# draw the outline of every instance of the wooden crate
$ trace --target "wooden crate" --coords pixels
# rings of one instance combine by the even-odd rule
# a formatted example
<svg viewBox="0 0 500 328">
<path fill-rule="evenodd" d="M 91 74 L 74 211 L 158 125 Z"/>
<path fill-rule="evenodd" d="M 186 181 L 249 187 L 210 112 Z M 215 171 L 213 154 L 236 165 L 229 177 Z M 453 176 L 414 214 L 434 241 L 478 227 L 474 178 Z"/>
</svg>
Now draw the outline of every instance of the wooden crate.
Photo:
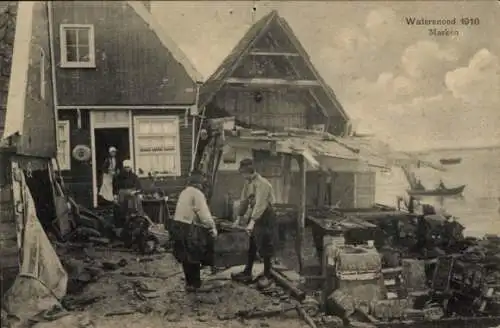
<svg viewBox="0 0 500 328">
<path fill-rule="evenodd" d="M 247 263 L 248 255 L 247 256 L 249 245 L 249 236 L 246 231 L 228 230 L 221 229 L 217 238 L 214 244 L 214 263 L 216 267 L 225 267 L 243 265 Z"/>
</svg>

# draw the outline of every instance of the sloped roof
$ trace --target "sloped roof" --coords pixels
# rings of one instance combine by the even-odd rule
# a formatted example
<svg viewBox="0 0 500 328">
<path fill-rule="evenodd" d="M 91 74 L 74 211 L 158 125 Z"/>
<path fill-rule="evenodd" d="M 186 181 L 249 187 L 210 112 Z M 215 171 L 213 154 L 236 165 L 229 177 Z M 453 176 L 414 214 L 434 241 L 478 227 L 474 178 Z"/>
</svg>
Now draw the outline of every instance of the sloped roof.
<svg viewBox="0 0 500 328">
<path fill-rule="evenodd" d="M 347 120 L 349 119 L 347 114 L 338 100 L 333 90 L 320 75 L 311 62 L 309 56 L 291 28 L 284 18 L 280 17 L 277 11 L 273 10 L 254 24 L 249 29 L 236 45 L 227 57 L 223 61 L 218 68 L 206 81 L 201 89 L 199 103 L 201 107 L 207 104 L 215 94 L 224 84 L 224 79 L 232 73 L 237 66 L 244 55 L 260 37 L 266 32 L 267 28 L 272 22 L 277 22 L 289 38 L 296 48 L 298 53 L 302 56 L 308 67 L 320 83 L 320 87 L 324 93 L 320 92 L 314 92 L 321 102 L 331 102 L 333 106 L 328 106 L 329 112 L 332 116 L 336 115 L 335 109 Z"/>
<path fill-rule="evenodd" d="M 0 2 L 0 136 L 2 133 L 4 128 L 7 100 L 9 88 L 10 75 L 12 62 L 14 37 L 16 20 L 17 6 L 17 2 L 13 1 L 10 2 L 6 1 L 4 2 Z"/>
<path fill-rule="evenodd" d="M 366 164 L 370 167 L 387 168 L 387 163 L 382 159 L 375 156 L 368 156 L 358 148 L 353 148 L 343 142 L 343 138 L 339 138 L 327 133 L 323 133 L 301 129 L 289 128 L 284 132 L 274 133 L 263 130 L 258 131 L 247 129 L 239 129 L 238 136 L 231 136 L 230 132 L 226 138 L 227 144 L 231 147 L 246 147 L 254 149 L 259 149 L 263 146 L 268 150 L 272 150 L 278 152 L 298 155 L 302 155 L 313 168 L 328 171 L 336 171 L 335 163 L 332 165 L 331 159 L 337 159 Z M 356 171 L 354 164 L 351 170 Z M 246 142 L 241 145 L 240 141 Z"/>
<path fill-rule="evenodd" d="M 170 51 L 172 55 L 185 69 L 187 73 L 191 78 L 195 82 L 203 82 L 203 77 L 197 70 L 193 64 L 182 50 L 178 46 L 168 35 L 164 30 L 161 25 L 153 16 L 146 6 L 144 5 L 143 1 L 127 1 L 128 5 L 146 22 L 148 23 L 151 28 L 156 34 L 165 48 Z"/>
<path fill-rule="evenodd" d="M 205 82 L 200 91 L 200 97 L 199 102 L 200 106 L 207 104 L 215 93 L 224 85 L 224 78 L 232 72 L 236 68 L 238 61 L 246 51 L 250 49 L 251 47 L 277 14 L 276 10 L 271 12 L 263 17 L 250 27 L 245 34 L 234 47 L 227 57 L 221 63 L 216 70 Z"/>
</svg>

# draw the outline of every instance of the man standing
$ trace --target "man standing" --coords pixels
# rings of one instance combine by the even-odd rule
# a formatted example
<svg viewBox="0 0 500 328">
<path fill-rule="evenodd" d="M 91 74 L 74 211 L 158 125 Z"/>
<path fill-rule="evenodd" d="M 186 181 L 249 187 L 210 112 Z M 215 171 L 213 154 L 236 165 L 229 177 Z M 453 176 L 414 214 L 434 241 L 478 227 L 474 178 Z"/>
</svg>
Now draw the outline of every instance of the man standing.
<svg viewBox="0 0 500 328">
<path fill-rule="evenodd" d="M 252 282 L 252 275 L 253 265 L 256 259 L 258 252 L 263 259 L 264 263 L 264 277 L 270 279 L 271 262 L 274 251 L 274 233 L 276 222 L 276 217 L 272 205 L 274 202 L 274 198 L 272 186 L 269 181 L 255 171 L 252 159 L 245 159 L 240 162 L 239 172 L 242 174 L 246 181 L 242 191 L 239 212 L 239 217 L 236 224 L 238 224 L 242 215 L 244 220 L 248 220 L 246 229 L 250 236 L 250 240 L 248 254 L 248 262 L 243 272 L 233 275 L 232 279 L 243 282 Z"/>
<path fill-rule="evenodd" d="M 141 190 L 141 184 L 139 178 L 132 170 L 132 164 L 131 160 L 123 160 L 123 168 L 115 177 L 113 181 L 113 190 L 114 198 L 118 205 L 115 209 L 115 225 L 118 227 L 122 227 L 125 222 L 128 212 L 133 211 L 142 212 L 142 204 L 136 196 L 136 192 Z"/>
</svg>

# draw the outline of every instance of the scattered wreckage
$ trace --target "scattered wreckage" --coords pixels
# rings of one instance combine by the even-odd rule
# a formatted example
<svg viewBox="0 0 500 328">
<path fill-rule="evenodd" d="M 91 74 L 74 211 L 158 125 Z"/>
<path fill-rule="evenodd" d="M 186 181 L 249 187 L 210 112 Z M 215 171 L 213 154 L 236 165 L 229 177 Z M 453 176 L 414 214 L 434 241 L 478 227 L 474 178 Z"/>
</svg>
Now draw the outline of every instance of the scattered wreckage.
<svg viewBox="0 0 500 328">
<path fill-rule="evenodd" d="M 311 233 L 320 269 L 316 276 L 301 276 L 296 272 L 279 264 L 275 265 L 272 273 L 273 283 L 253 282 L 254 287 L 270 299 L 271 305 L 238 310 L 233 313 L 217 314 L 218 320 L 268 318 L 294 311 L 311 327 L 340 327 L 344 326 L 365 327 L 397 327 L 410 324 L 417 326 L 492 326 L 500 323 L 500 256 L 500 237 L 488 236 L 481 240 L 462 237 L 463 228 L 458 222 L 435 215 L 420 216 L 383 206 L 367 209 L 351 209 L 309 208 L 307 215 L 307 225 Z M 108 272 L 134 279 L 174 279 L 180 272 L 165 273 L 159 270 L 152 272 L 128 270 L 130 259 L 98 260 L 84 252 L 102 249 L 132 255 L 131 249 L 138 250 L 135 262 L 156 261 L 153 254 L 168 249 L 168 234 L 165 223 L 154 223 L 139 207 L 127 213 L 127 223 L 119 229 L 113 224 L 112 211 L 97 214 L 72 202 L 71 219 L 59 227 L 67 227 L 60 231 L 61 240 L 53 242 L 68 274 L 67 295 L 60 304 L 67 310 L 80 309 L 99 301 L 100 297 L 80 298 L 76 297 L 85 287 L 97 281 Z M 218 219 L 220 234 L 214 248 L 218 267 L 232 267 L 245 262 L 248 237 L 245 231 L 232 227 L 229 220 Z M 139 301 L 145 304 L 151 298 L 156 298 L 158 293 L 137 283 L 129 288 Z M 148 310 L 144 307 L 108 312 L 106 316 L 119 316 Z M 280 238 L 293 238 L 293 227 L 282 225 Z M 83 260 L 74 264 L 73 256 L 60 253 L 79 253 Z M 280 208 L 281 218 L 297 214 Z M 317 281 L 316 288 L 310 288 L 310 281 Z M 137 204 L 140 196 L 134 193 L 133 199 Z"/>
</svg>

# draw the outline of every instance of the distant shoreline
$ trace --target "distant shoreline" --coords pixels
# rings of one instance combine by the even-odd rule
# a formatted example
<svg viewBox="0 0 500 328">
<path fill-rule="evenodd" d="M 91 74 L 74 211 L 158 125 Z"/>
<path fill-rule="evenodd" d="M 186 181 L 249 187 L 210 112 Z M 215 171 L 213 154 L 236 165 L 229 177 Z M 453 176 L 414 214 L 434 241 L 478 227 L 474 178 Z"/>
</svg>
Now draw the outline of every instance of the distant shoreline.
<svg viewBox="0 0 500 328">
<path fill-rule="evenodd" d="M 412 151 L 408 151 L 407 153 L 419 155 L 424 154 L 426 154 L 438 152 L 461 151 L 478 150 L 496 150 L 494 149 L 500 150 L 500 145 L 493 145 L 491 146 L 471 147 L 466 147 L 446 148 L 436 148 L 424 150 Z"/>
</svg>

